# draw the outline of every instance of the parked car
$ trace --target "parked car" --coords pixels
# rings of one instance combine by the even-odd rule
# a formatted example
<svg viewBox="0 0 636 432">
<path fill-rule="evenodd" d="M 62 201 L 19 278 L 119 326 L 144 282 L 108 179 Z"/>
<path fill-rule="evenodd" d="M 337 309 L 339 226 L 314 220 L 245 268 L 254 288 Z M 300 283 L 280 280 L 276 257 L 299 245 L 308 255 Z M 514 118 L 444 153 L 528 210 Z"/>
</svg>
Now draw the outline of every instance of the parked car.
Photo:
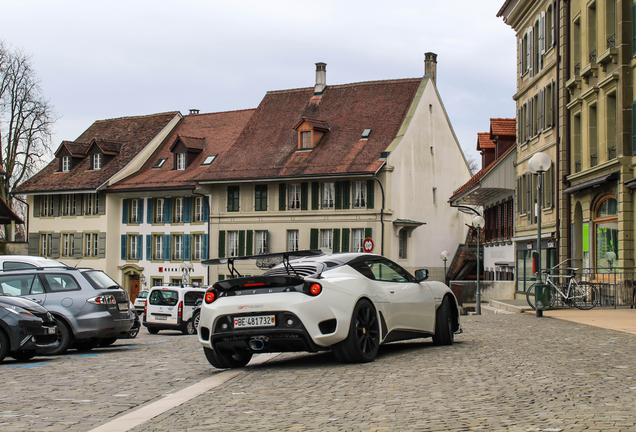
<svg viewBox="0 0 636 432">
<path fill-rule="evenodd" d="M 430 337 L 436 345 L 451 345 L 455 334 L 461 331 L 457 301 L 451 290 L 441 282 L 426 282 L 429 272 L 425 269 L 417 270 L 414 276 L 392 261 L 382 256 L 363 253 L 344 253 L 324 255 L 319 251 L 298 251 L 279 254 L 205 260 L 206 265 L 227 264 L 236 277 L 218 282 L 207 289 L 201 311 L 198 337 L 209 363 L 218 368 L 242 367 L 248 363 L 254 353 L 307 351 L 312 352 L 331 350 L 340 362 L 369 362 L 375 360 L 380 344 L 406 339 Z M 234 266 L 235 260 L 271 258 L 282 258 L 282 263 L 255 277 L 240 277 Z M 298 258 L 289 262 L 290 257 Z"/>
<path fill-rule="evenodd" d="M 0 296 L 0 363 L 8 354 L 20 361 L 28 360 L 36 355 L 38 349 L 53 349 L 58 346 L 57 335 L 57 328 L 53 316 L 43 307 L 34 302 L 24 299 L 4 296 Z"/>
<path fill-rule="evenodd" d="M 9 269 L 39 268 L 62 267 L 68 267 L 67 265 L 59 261 L 43 257 L 24 255 L 0 255 L 0 269 Z"/>
<path fill-rule="evenodd" d="M 34 301 L 48 309 L 56 320 L 57 330 L 58 346 L 51 349 L 39 350 L 43 353 L 52 355 L 64 353 L 71 346 L 81 350 L 94 348 L 105 338 L 119 337 L 120 333 L 128 331 L 133 325 L 134 319 L 130 313 L 128 293 L 102 271 L 91 269 L 78 269 L 70 267 L 54 268 L 20 269 L 0 271 L 0 294 L 23 297 Z"/>
<path fill-rule="evenodd" d="M 148 298 L 149 291 L 147 290 L 144 290 L 140 291 L 137 297 L 134 302 L 134 307 L 138 314 L 142 314 L 144 312 L 147 296 Z"/>
<path fill-rule="evenodd" d="M 193 287 L 165 286 L 151 287 L 146 303 L 146 308 L 144 313 L 143 324 L 151 334 L 156 334 L 160 330 L 168 329 L 181 331 L 185 334 L 195 334 L 197 331 L 192 320 L 192 314 L 198 300 L 202 299 L 206 291 L 205 288 Z"/>
</svg>

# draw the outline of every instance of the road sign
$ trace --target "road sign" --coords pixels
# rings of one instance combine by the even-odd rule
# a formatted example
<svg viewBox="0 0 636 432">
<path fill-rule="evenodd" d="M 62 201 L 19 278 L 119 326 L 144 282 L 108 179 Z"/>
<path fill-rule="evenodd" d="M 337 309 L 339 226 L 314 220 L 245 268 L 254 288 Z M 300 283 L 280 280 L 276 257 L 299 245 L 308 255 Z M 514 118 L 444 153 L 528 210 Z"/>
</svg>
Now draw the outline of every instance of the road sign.
<svg viewBox="0 0 636 432">
<path fill-rule="evenodd" d="M 364 252 L 368 253 L 372 252 L 374 248 L 374 244 L 372 239 L 370 238 L 365 238 L 363 242 L 363 248 Z"/>
</svg>

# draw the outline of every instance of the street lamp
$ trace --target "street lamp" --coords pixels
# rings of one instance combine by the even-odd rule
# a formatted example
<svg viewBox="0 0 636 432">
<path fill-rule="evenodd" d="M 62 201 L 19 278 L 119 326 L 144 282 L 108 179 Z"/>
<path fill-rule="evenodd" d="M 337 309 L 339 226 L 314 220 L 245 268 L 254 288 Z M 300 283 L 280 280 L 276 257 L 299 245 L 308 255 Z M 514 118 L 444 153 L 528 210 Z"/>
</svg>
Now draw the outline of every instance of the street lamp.
<svg viewBox="0 0 636 432">
<path fill-rule="evenodd" d="M 537 174 L 537 203 L 538 201 L 537 210 L 537 250 L 538 256 L 536 269 L 537 273 L 536 280 L 538 284 L 542 284 L 541 271 L 541 222 L 543 201 L 542 199 L 543 175 L 551 166 L 552 162 L 550 158 L 547 154 L 540 152 L 536 152 L 531 158 L 528 163 L 528 168 L 533 174 Z"/>
<path fill-rule="evenodd" d="M 446 268 L 447 261 L 449 254 L 447 251 L 443 251 L 442 253 L 441 251 L 440 258 L 443 260 L 444 264 L 444 281 L 445 285 L 447 283 L 446 278 L 447 271 Z"/>
<path fill-rule="evenodd" d="M 480 276 L 480 230 L 485 224 L 485 219 L 481 216 L 475 216 L 473 219 L 472 224 L 477 230 L 477 277 L 476 300 L 476 314 L 481 316 L 481 305 Z"/>
</svg>

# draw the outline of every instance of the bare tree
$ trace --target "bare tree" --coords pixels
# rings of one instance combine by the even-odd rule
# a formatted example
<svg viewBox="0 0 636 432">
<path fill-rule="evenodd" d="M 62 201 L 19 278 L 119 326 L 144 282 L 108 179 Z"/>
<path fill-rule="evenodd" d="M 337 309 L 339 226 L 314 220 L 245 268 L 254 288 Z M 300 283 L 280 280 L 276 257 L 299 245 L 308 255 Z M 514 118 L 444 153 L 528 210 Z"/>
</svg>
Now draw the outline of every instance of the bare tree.
<svg viewBox="0 0 636 432">
<path fill-rule="evenodd" d="M 2 40 L 0 42 L 0 166 L 6 171 L 6 177 L 0 179 L 0 196 L 4 199 L 8 206 L 13 208 L 13 199 L 10 193 L 15 186 L 30 177 L 37 171 L 44 156 L 50 153 L 51 137 L 51 126 L 57 120 L 52 106 L 44 97 L 31 64 L 31 59 L 20 50 L 11 50 Z"/>
<path fill-rule="evenodd" d="M 467 155 L 467 160 L 471 175 L 474 175 L 480 170 L 479 165 L 479 161 L 474 157 L 470 155 L 468 157 Z"/>
</svg>

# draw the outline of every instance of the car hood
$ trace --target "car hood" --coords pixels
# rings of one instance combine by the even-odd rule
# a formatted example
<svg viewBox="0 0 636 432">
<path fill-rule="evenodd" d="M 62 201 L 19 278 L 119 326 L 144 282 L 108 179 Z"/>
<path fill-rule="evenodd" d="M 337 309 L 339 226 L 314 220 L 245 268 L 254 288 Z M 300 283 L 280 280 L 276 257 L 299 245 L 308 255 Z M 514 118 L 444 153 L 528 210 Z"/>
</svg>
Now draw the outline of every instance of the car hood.
<svg viewBox="0 0 636 432">
<path fill-rule="evenodd" d="M 47 309 L 35 302 L 24 298 L 4 296 L 0 296 L 0 306 L 6 306 L 11 307 L 16 306 L 35 313 L 41 314 L 45 314 L 49 311 Z"/>
</svg>

